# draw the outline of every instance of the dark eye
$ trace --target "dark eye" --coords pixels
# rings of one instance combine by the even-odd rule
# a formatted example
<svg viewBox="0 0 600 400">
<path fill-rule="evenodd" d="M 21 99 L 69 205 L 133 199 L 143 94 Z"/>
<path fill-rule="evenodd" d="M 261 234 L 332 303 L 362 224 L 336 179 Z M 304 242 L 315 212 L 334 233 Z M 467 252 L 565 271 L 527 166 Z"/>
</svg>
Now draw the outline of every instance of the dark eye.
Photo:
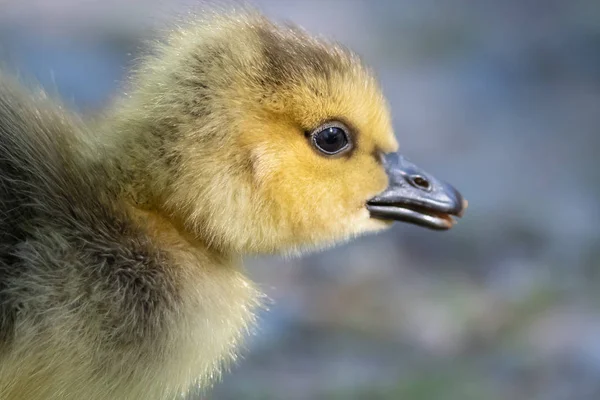
<svg viewBox="0 0 600 400">
<path fill-rule="evenodd" d="M 330 125 L 328 126 L 322 127 L 316 130 L 312 137 L 313 142 L 317 149 L 323 153 L 330 155 L 338 154 L 349 147 L 349 140 L 345 129 L 337 125 Z"/>
</svg>

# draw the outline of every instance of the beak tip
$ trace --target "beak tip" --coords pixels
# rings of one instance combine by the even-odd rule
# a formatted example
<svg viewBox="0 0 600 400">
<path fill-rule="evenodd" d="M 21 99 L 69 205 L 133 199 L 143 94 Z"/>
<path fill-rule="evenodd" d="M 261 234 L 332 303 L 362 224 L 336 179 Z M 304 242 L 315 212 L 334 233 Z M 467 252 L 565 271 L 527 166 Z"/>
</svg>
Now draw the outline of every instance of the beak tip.
<svg viewBox="0 0 600 400">
<path fill-rule="evenodd" d="M 460 213 L 459 212 L 458 216 L 461 217 L 463 216 L 465 212 L 468 207 L 469 203 L 466 199 L 463 198 L 462 201 L 462 207 Z"/>
<path fill-rule="evenodd" d="M 463 216 L 468 206 L 468 202 L 456 188 L 446 182 L 442 182 L 442 191 L 446 194 L 449 205 L 449 213 L 459 218 Z"/>
</svg>

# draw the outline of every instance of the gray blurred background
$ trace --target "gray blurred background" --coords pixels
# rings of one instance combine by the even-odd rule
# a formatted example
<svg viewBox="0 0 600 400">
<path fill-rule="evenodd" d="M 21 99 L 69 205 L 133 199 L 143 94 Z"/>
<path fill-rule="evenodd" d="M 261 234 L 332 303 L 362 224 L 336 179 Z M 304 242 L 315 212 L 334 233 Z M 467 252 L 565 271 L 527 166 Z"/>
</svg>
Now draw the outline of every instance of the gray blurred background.
<svg viewBox="0 0 600 400">
<path fill-rule="evenodd" d="M 455 184 L 471 202 L 466 217 L 450 232 L 438 233 L 400 224 L 387 233 L 362 239 L 333 250 L 295 260 L 271 258 L 247 260 L 250 273 L 274 301 L 255 335 L 249 340 L 243 361 L 203 399 L 354 399 L 475 400 L 486 399 L 600 400 L 600 162 L 600 1 L 455 0 L 319 1 L 253 1 L 269 15 L 294 21 L 313 32 L 335 37 L 358 52 L 375 67 L 393 109 L 395 129 L 405 155 L 431 172 Z M 0 65 L 19 74 L 26 81 L 37 80 L 83 114 L 102 109 L 118 91 L 123 78 L 155 28 L 201 2 L 156 0 L 0 0 Z"/>
</svg>

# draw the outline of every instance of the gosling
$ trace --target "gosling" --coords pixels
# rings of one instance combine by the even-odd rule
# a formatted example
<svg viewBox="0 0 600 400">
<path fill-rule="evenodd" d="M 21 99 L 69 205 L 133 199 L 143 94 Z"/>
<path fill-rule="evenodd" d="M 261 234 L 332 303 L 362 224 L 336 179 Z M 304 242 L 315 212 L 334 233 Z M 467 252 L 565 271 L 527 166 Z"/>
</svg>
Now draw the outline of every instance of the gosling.
<svg viewBox="0 0 600 400">
<path fill-rule="evenodd" d="M 398 155 L 388 107 L 372 73 L 355 54 L 340 45 L 312 36 L 297 27 L 279 25 L 254 12 L 216 14 L 176 30 L 152 55 L 145 58 L 129 83 L 130 89 L 98 123 L 83 122 L 40 91 L 31 94 L 4 77 L 0 81 L 0 400 L 155 400 L 184 398 L 196 388 L 207 388 L 236 357 L 236 352 L 246 331 L 252 327 L 262 295 L 239 267 L 243 254 L 296 253 L 321 248 L 367 233 L 383 230 L 397 220 L 442 230 L 450 228 L 467 205 L 458 192 Z"/>
</svg>

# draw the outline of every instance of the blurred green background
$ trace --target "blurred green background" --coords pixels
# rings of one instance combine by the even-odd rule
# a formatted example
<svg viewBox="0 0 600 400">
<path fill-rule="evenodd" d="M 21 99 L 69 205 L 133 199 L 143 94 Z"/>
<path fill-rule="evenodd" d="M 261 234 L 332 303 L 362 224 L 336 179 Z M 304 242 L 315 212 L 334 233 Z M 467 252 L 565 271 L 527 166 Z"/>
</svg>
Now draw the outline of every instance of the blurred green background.
<svg viewBox="0 0 600 400">
<path fill-rule="evenodd" d="M 243 361 L 202 399 L 371 399 L 466 400 L 475 399 L 600 400 L 600 1 L 455 0 L 293 1 L 258 0 L 253 2 L 267 14 L 299 23 L 312 32 L 336 38 L 362 55 L 376 70 L 393 109 L 395 129 L 405 155 L 432 173 L 455 184 L 471 202 L 466 217 L 450 232 L 438 233 L 398 223 L 391 231 L 311 256 L 290 260 L 270 258 L 248 260 L 248 270 L 273 301 L 256 334 L 249 339 Z M 121 80 L 157 27 L 198 6 L 199 1 L 117 0 L 0 0 L 0 65 L 19 74 L 26 82 L 34 79 L 82 113 L 93 113 L 105 106 L 118 91 Z"/>
</svg>

